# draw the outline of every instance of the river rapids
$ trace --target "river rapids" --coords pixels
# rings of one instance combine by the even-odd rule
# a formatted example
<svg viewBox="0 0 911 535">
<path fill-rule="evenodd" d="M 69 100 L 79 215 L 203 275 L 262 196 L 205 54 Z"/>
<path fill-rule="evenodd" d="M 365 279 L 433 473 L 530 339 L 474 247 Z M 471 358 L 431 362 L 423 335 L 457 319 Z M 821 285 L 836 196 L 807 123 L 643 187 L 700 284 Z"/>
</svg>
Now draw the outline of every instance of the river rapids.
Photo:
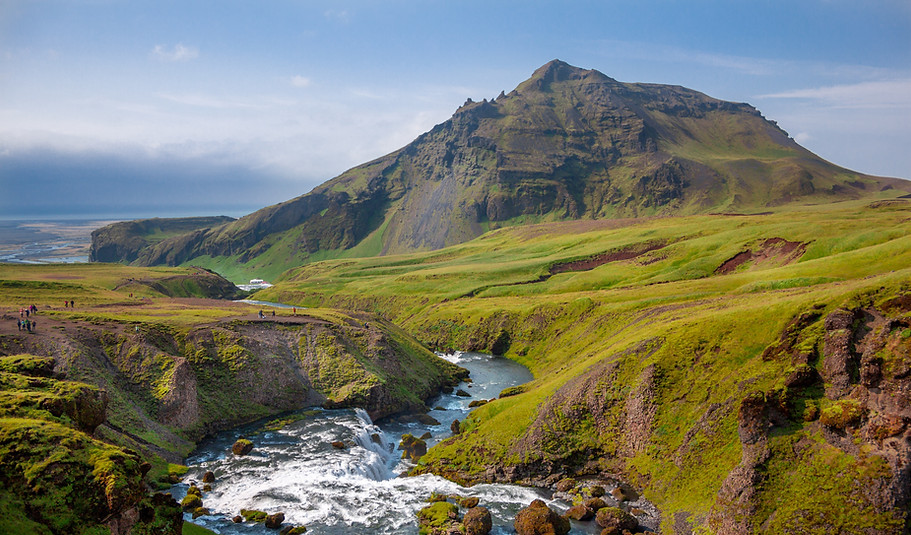
<svg viewBox="0 0 911 535">
<path fill-rule="evenodd" d="M 279 426 L 262 422 L 219 434 L 204 441 L 186 461 L 189 468 L 183 483 L 175 486 L 171 492 L 179 501 L 185 494 L 190 482 L 202 488 L 203 473 L 211 470 L 216 477 L 211 490 L 203 493 L 203 505 L 212 513 L 191 521 L 224 535 L 274 535 L 278 532 L 253 522 L 233 523 L 231 519 L 243 509 L 255 509 L 269 513 L 284 512 L 286 525 L 306 526 L 308 534 L 415 534 L 418 530 L 416 514 L 433 492 L 477 497 L 492 513 L 495 534 L 515 533 L 511 525 L 517 511 L 539 497 L 561 511 L 568 505 L 551 501 L 549 493 L 530 488 L 502 484 L 478 485 L 466 488 L 434 475 L 403 477 L 412 466 L 396 448 L 402 434 L 431 434 L 428 447 L 450 436 L 450 423 L 466 418 L 470 401 L 496 398 L 502 389 L 527 382 L 533 378 L 526 368 L 506 359 L 483 354 L 457 352 L 443 357 L 470 370 L 472 382 L 459 385 L 470 397 L 446 394 L 428 402 L 439 425 L 394 422 L 375 425 L 363 410 L 331 410 L 315 409 L 287 415 Z M 230 447 L 241 435 L 254 442 L 253 452 L 245 456 L 231 455 Z M 332 442 L 343 442 L 346 448 L 333 447 Z M 587 533 L 574 526 L 574 533 Z"/>
</svg>

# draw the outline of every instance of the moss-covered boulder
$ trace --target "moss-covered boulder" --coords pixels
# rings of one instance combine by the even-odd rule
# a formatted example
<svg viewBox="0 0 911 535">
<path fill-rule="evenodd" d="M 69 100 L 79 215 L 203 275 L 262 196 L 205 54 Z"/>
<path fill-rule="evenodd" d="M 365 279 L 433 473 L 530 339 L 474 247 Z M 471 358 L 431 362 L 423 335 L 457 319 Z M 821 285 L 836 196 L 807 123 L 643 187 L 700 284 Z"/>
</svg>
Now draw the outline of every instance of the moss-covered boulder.
<svg viewBox="0 0 911 535">
<path fill-rule="evenodd" d="M 606 529 L 613 528 L 619 530 L 634 530 L 638 525 L 638 520 L 624 510 L 614 507 L 605 507 L 597 511 L 596 516 L 596 521 L 598 525 Z"/>
<path fill-rule="evenodd" d="M 492 518 L 490 512 L 487 508 L 475 506 L 469 509 L 465 514 L 462 520 L 465 535 L 487 535 L 492 530 Z"/>
<path fill-rule="evenodd" d="M 238 439 L 232 446 L 232 452 L 234 455 L 241 456 L 249 454 L 253 449 L 253 444 L 250 440 L 246 439 Z"/>
<path fill-rule="evenodd" d="M 514 527 L 518 535 L 538 535 L 543 534 L 566 535 L 570 530 L 570 525 L 569 521 L 547 506 L 542 500 L 536 499 L 528 506 L 520 510 L 517 514 L 514 521 Z"/>
<path fill-rule="evenodd" d="M 446 501 L 438 501 L 420 510 L 417 514 L 420 528 L 418 532 L 422 535 L 443 535 L 449 533 L 451 529 L 459 524 L 458 510 L 458 506 Z"/>
<path fill-rule="evenodd" d="M 265 512 L 259 510 L 243 509 L 240 512 L 246 521 L 260 522 L 264 522 L 269 514 Z"/>
<path fill-rule="evenodd" d="M 191 511 L 196 509 L 202 507 L 202 502 L 201 497 L 197 494 L 192 493 L 188 493 L 181 501 L 181 506 L 184 510 Z"/>
<path fill-rule="evenodd" d="M 593 519 L 594 515 L 593 511 L 581 504 L 571 507 L 566 513 L 566 517 L 579 521 L 583 521 Z"/>
<path fill-rule="evenodd" d="M 279 512 L 273 514 L 267 515 L 264 521 L 265 527 L 271 529 L 279 529 L 284 521 L 285 516 L 283 512 Z"/>
<path fill-rule="evenodd" d="M 427 453 L 427 446 L 425 441 L 419 438 L 414 436 L 409 433 L 402 436 L 398 449 L 403 451 L 402 458 L 408 458 L 413 461 L 417 461 L 421 457 Z"/>
</svg>

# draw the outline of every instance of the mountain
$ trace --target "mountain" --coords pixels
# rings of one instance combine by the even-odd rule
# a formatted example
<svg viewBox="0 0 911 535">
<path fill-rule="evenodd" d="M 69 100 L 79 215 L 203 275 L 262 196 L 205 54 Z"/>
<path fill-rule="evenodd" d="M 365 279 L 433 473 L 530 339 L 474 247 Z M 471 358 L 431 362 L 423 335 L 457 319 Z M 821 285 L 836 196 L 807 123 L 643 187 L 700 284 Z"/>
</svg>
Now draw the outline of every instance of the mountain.
<svg viewBox="0 0 911 535">
<path fill-rule="evenodd" d="M 863 175 L 831 164 L 798 145 L 788 134 L 750 105 L 722 101 L 680 86 L 622 83 L 594 70 L 584 70 L 555 59 L 543 66 L 512 92 L 479 102 L 467 101 L 454 115 L 402 149 L 352 169 L 297 198 L 265 208 L 237 220 L 165 239 L 137 250 L 135 258 L 121 258 L 139 265 L 177 265 L 191 261 L 228 275 L 252 272 L 271 277 L 294 265 L 340 256 L 367 256 L 436 249 L 468 240 L 494 228 L 549 221 L 726 212 L 759 212 L 792 203 L 823 203 L 869 196 L 896 196 L 887 190 L 911 191 L 911 182 Z M 92 238 L 103 240 L 109 231 L 103 228 Z"/>
</svg>

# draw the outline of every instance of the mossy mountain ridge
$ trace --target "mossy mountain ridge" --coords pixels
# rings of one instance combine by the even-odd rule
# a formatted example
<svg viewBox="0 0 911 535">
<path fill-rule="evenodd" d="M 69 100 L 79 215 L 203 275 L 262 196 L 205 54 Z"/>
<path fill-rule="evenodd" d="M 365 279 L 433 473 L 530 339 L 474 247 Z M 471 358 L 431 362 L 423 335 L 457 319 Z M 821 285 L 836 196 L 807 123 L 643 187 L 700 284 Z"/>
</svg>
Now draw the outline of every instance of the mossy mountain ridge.
<svg viewBox="0 0 911 535">
<path fill-rule="evenodd" d="M 594 70 L 584 70 L 554 59 L 510 93 L 479 102 L 468 101 L 447 120 L 402 149 L 352 169 L 297 198 L 264 208 L 241 219 L 167 238 L 119 260 L 142 265 L 177 265 L 192 261 L 225 272 L 225 263 L 239 263 L 273 276 L 294 265 L 338 256 L 369 256 L 439 248 L 466 241 L 495 228 L 536 222 L 718 212 L 762 211 L 793 202 L 816 203 L 862 197 L 893 188 L 908 190 L 906 181 L 873 177 L 840 168 L 810 153 L 750 105 L 722 101 L 680 86 L 622 83 Z M 100 244 L 108 232 L 101 230 L 92 238 Z"/>
</svg>

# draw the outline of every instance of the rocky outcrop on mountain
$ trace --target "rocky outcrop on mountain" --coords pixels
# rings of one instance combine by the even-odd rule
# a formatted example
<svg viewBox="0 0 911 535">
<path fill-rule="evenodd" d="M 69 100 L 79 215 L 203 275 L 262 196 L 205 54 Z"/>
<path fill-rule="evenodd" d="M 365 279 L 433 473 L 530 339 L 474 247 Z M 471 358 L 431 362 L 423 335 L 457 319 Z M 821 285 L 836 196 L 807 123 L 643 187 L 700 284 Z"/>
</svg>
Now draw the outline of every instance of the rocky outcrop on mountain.
<svg viewBox="0 0 911 535">
<path fill-rule="evenodd" d="M 131 262 L 137 259 L 140 251 L 167 237 L 183 234 L 204 228 L 221 225 L 235 219 L 229 217 L 222 216 L 218 217 L 157 218 L 113 223 L 92 232 L 92 243 L 89 254 L 89 262 Z"/>
<path fill-rule="evenodd" d="M 909 183 L 858 174 L 827 163 L 804 149 L 750 105 L 718 100 L 679 86 L 622 83 L 593 70 L 584 70 L 555 59 L 543 66 L 514 90 L 491 100 L 468 101 L 452 116 L 402 149 L 352 169 L 297 198 L 258 211 L 235 221 L 196 229 L 152 243 L 141 244 L 136 232 L 121 232 L 122 225 L 98 230 L 92 259 L 132 262 L 142 265 L 179 265 L 200 257 L 231 257 L 237 262 L 278 273 L 291 266 L 306 263 L 313 253 L 332 256 L 361 244 L 365 255 L 434 249 L 469 240 L 490 229 L 530 222 L 724 211 L 754 211 L 791 202 L 856 198 L 890 188 L 909 190 Z"/>
</svg>

